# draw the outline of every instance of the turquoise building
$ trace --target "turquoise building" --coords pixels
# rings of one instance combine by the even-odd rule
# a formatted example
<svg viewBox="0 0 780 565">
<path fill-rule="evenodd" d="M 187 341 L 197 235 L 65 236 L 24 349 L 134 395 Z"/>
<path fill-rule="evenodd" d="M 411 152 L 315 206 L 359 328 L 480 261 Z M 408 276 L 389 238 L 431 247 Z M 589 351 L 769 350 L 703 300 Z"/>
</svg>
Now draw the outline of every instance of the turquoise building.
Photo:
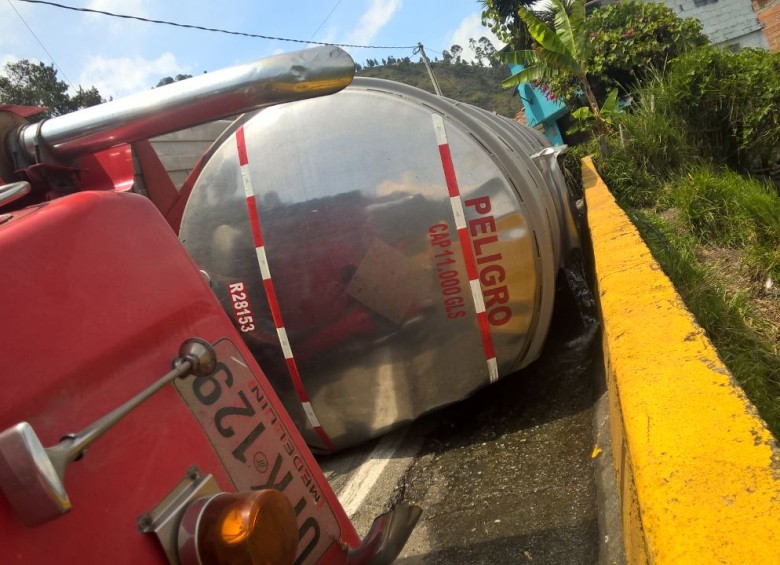
<svg viewBox="0 0 780 565">
<path fill-rule="evenodd" d="M 545 135 L 553 145 L 564 145 L 562 133 L 559 126 L 558 121 L 569 113 L 569 108 L 559 100 L 549 100 L 539 88 L 535 88 L 529 83 L 523 83 L 517 87 L 517 91 L 522 101 L 529 126 L 534 127 L 541 126 Z M 519 65 L 510 65 L 511 71 L 513 75 L 520 71 L 524 68 Z"/>
</svg>

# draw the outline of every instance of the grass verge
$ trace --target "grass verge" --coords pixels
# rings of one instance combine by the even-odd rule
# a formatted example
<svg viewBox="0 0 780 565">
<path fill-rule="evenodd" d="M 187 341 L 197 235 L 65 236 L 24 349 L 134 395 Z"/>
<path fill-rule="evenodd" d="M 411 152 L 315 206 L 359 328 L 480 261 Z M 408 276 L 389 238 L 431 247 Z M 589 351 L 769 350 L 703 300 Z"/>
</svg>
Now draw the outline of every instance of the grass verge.
<svg viewBox="0 0 780 565">
<path fill-rule="evenodd" d="M 735 54 L 704 48 L 673 61 L 665 70 L 656 72 L 636 92 L 629 110 L 616 117 L 613 135 L 572 148 L 564 163 L 573 193 L 581 195 L 580 158 L 590 153 L 602 178 L 639 229 L 651 251 L 717 349 L 724 362 L 776 436 L 780 438 L 780 232 L 780 196 L 775 188 L 738 172 L 755 157 L 772 158 L 780 149 L 780 75 L 773 71 L 780 68 L 780 54 L 749 50 Z M 747 90 L 756 95 L 749 100 L 743 95 Z M 764 81 L 769 69 L 773 80 Z"/>
<path fill-rule="evenodd" d="M 650 210 L 632 210 L 629 214 L 656 259 L 670 278 L 690 310 L 711 339 L 722 359 L 768 425 L 775 437 L 780 437 L 780 357 L 771 337 L 773 322 L 764 318 L 754 305 L 750 291 L 728 291 L 720 272 L 700 259 L 697 241 L 689 235 L 680 233 L 675 223 Z"/>
</svg>

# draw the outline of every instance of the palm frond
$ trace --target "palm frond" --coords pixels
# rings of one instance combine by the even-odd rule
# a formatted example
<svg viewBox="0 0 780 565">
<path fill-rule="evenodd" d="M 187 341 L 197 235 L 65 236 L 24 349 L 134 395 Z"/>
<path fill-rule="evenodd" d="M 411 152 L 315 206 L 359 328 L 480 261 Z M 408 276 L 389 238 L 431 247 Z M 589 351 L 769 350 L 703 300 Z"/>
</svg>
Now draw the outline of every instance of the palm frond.
<svg viewBox="0 0 780 565">
<path fill-rule="evenodd" d="M 562 71 L 567 72 L 576 76 L 583 74 L 583 69 L 580 61 L 570 54 L 568 53 L 562 54 L 550 51 L 540 50 L 537 53 L 537 58 L 543 61 L 548 66 L 557 68 Z"/>
<path fill-rule="evenodd" d="M 514 51 L 502 53 L 499 55 L 502 62 L 503 62 L 509 65 L 520 65 L 527 68 L 538 63 L 540 59 L 538 51 L 530 50 L 522 50 L 520 51 Z"/>
<path fill-rule="evenodd" d="M 566 54 L 568 50 L 556 33 L 535 15 L 531 12 L 521 7 L 518 11 L 518 15 L 526 26 L 533 39 L 545 50 Z"/>
<path fill-rule="evenodd" d="M 501 82 L 503 88 L 512 88 L 524 83 L 530 82 L 547 78 L 551 78 L 558 75 L 558 69 L 549 66 L 541 60 L 537 65 L 526 68 Z"/>
<path fill-rule="evenodd" d="M 556 34 L 574 58 L 578 57 L 578 43 L 575 38 L 577 33 L 573 28 L 575 22 L 571 20 L 567 13 L 567 9 L 562 0 L 552 0 L 552 5 L 554 16 L 554 26 Z M 580 3 L 576 1 L 572 3 L 572 8 Z"/>
</svg>

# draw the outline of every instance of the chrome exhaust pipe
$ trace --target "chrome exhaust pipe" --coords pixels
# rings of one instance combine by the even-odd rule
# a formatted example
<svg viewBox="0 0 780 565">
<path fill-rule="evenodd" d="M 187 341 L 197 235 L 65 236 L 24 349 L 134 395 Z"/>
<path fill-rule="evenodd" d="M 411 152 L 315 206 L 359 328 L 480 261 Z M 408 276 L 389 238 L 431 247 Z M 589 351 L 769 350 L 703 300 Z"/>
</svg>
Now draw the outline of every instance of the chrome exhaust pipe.
<svg viewBox="0 0 780 565">
<path fill-rule="evenodd" d="M 118 145 L 150 138 L 262 107 L 335 93 L 350 84 L 354 75 L 354 61 L 343 49 L 331 46 L 323 46 L 274 56 L 217 71 L 36 123 L 22 126 L 17 130 L 17 147 L 21 157 L 39 163 L 43 154 L 62 162 Z"/>
</svg>

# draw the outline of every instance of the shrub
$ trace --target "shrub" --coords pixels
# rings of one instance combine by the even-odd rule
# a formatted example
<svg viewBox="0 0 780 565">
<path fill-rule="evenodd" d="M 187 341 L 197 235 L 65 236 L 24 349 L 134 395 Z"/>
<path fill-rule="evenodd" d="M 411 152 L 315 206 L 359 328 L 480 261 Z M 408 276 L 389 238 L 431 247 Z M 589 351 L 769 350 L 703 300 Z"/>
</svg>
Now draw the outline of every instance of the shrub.
<svg viewBox="0 0 780 565">
<path fill-rule="evenodd" d="M 691 234 L 700 244 L 713 244 L 746 250 L 746 265 L 756 278 L 780 277 L 780 199 L 772 187 L 755 179 L 747 178 L 731 170 L 699 165 L 691 168 L 687 174 L 678 177 L 666 185 L 660 203 L 662 207 L 673 207 L 678 211 L 681 227 Z"/>
<path fill-rule="evenodd" d="M 702 243 L 711 242 L 732 247 L 746 247 L 751 245 L 780 246 L 780 200 L 767 185 L 753 179 L 746 178 L 733 171 L 716 169 L 708 166 L 695 166 L 685 175 L 668 184 L 665 189 L 664 200 L 680 212 L 680 217 L 695 238 Z"/>
<path fill-rule="evenodd" d="M 655 90 L 656 104 L 662 111 L 678 120 L 688 122 L 690 141 L 715 160 L 745 167 L 755 160 L 771 161 L 777 158 L 780 145 L 780 54 L 759 50 L 745 49 L 735 53 L 706 46 L 670 62 L 664 81 L 656 77 L 650 90 Z"/>
<path fill-rule="evenodd" d="M 604 100 L 608 92 L 617 87 L 623 95 L 629 92 L 635 84 L 644 80 L 651 69 L 663 67 L 668 61 L 696 47 L 707 44 L 707 39 L 702 31 L 700 22 L 693 18 L 683 19 L 678 17 L 672 9 L 661 4 L 631 0 L 602 7 L 589 13 L 585 22 L 586 32 L 593 47 L 588 66 L 591 86 L 599 99 Z M 579 106 L 580 90 L 578 82 L 562 76 L 548 81 L 549 90 L 562 98 L 572 107 Z"/>
</svg>

